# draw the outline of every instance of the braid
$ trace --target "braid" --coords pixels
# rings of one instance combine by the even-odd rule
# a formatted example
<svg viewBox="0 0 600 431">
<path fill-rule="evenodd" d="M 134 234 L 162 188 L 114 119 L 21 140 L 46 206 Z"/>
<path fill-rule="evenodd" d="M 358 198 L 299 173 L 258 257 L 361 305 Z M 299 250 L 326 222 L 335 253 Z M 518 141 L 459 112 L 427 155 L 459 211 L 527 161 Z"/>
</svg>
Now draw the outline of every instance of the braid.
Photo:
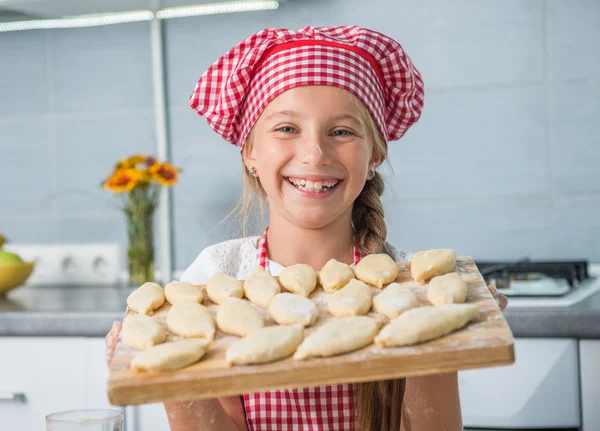
<svg viewBox="0 0 600 431">
<path fill-rule="evenodd" d="M 395 258 L 393 250 L 386 241 L 387 233 L 387 227 L 385 222 L 383 205 L 380 198 L 384 190 L 384 182 L 382 176 L 376 172 L 371 180 L 367 181 L 363 189 L 354 204 L 352 218 L 360 249 L 365 254 L 385 253 Z"/>
<path fill-rule="evenodd" d="M 361 383 L 356 385 L 356 426 L 362 431 L 377 431 L 386 430 L 399 431 L 402 417 L 402 406 L 405 388 L 405 379 L 398 379 L 373 382 Z M 352 218 L 360 249 L 365 254 L 386 253 L 395 260 L 394 252 L 391 246 L 386 242 L 387 228 L 384 217 L 384 210 L 380 197 L 384 190 L 384 182 L 380 174 L 376 172 L 373 178 L 367 182 L 354 204 Z"/>
</svg>

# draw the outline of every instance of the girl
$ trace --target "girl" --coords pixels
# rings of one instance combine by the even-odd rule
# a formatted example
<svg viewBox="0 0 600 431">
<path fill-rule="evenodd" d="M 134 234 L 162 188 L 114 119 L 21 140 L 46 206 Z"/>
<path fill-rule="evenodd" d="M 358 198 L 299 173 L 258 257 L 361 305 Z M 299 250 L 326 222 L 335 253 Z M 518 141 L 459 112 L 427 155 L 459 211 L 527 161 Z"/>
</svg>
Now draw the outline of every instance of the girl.
<svg viewBox="0 0 600 431">
<path fill-rule="evenodd" d="M 239 205 L 246 221 L 248 213 L 257 196 L 269 205 L 269 226 L 261 236 L 228 241 L 206 248 L 183 274 L 182 280 L 197 284 L 204 284 L 214 272 L 222 272 L 244 280 L 257 263 L 276 276 L 284 267 L 299 263 L 308 264 L 318 270 L 331 258 L 354 265 L 367 253 L 386 253 L 399 261 L 409 261 L 411 254 L 393 249 L 386 241 L 386 226 L 380 197 L 383 191 L 383 181 L 377 169 L 386 158 L 388 142 L 399 139 L 420 117 L 424 94 L 421 76 L 399 44 L 382 34 L 364 28 L 352 27 L 308 27 L 298 30 L 266 29 L 250 37 L 229 51 L 204 73 L 190 98 L 190 105 L 227 141 L 241 148 L 244 171 L 244 192 Z M 363 431 L 412 430 L 462 430 L 457 373 L 377 382 L 275 391 L 218 399 L 165 404 L 171 430 L 359 430 Z M 120 327 L 117 323 L 107 337 L 108 357 L 112 355 Z"/>
</svg>

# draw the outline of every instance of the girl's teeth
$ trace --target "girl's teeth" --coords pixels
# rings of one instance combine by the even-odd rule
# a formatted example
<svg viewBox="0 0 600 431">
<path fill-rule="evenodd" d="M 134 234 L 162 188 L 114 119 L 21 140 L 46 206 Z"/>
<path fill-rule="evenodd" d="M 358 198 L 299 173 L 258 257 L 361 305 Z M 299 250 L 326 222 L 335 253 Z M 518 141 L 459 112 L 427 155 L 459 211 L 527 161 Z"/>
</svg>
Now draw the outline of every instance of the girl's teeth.
<svg viewBox="0 0 600 431">
<path fill-rule="evenodd" d="M 307 180 L 301 179 L 289 179 L 290 183 L 302 190 L 312 192 L 319 192 L 328 190 L 334 187 L 338 182 L 338 180 L 316 181 Z"/>
</svg>

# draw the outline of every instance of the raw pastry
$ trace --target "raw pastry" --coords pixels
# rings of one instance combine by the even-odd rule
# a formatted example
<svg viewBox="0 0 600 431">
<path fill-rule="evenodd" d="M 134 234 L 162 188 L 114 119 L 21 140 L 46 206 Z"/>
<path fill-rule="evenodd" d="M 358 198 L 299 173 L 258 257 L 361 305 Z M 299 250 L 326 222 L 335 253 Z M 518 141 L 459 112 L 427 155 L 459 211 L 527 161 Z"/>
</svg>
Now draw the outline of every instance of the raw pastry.
<svg viewBox="0 0 600 431">
<path fill-rule="evenodd" d="M 233 297 L 242 298 L 244 294 L 243 283 L 235 278 L 222 273 L 217 272 L 210 277 L 206 285 L 208 298 L 213 302 L 220 305 L 229 297 Z"/>
<path fill-rule="evenodd" d="M 176 281 L 172 281 L 165 286 L 165 296 L 168 302 L 173 305 L 178 302 L 184 300 L 189 300 L 201 303 L 203 299 L 203 294 L 202 289 L 193 284 L 186 282 Z"/>
<path fill-rule="evenodd" d="M 206 338 L 212 340 L 215 333 L 215 324 L 211 313 L 208 308 L 193 301 L 180 301 L 171 307 L 167 315 L 167 325 L 170 330 L 176 334 L 188 338 Z"/>
<path fill-rule="evenodd" d="M 377 287 L 381 289 L 385 285 L 395 281 L 398 276 L 398 266 L 391 257 L 386 254 L 372 254 L 363 258 L 356 266 L 354 270 L 355 275 L 359 280 Z"/>
<path fill-rule="evenodd" d="M 268 312 L 272 319 L 277 323 L 281 325 L 296 325 L 309 326 L 315 323 L 319 314 L 315 305 L 310 299 L 289 293 L 285 292 L 275 296 L 269 305 Z"/>
<path fill-rule="evenodd" d="M 283 269 L 279 277 L 279 281 L 285 289 L 293 293 L 306 297 L 315 289 L 317 281 L 317 273 L 311 266 L 304 264 L 296 264 Z"/>
<path fill-rule="evenodd" d="M 303 330 L 302 326 L 270 326 L 255 330 L 246 337 L 231 344 L 226 351 L 226 361 L 228 365 L 235 365 L 256 364 L 274 361 L 285 358 L 292 355 L 302 340 L 303 336 Z"/>
<path fill-rule="evenodd" d="M 372 303 L 372 297 L 370 287 L 361 281 L 353 279 L 346 286 L 329 296 L 328 301 L 328 308 L 331 314 L 337 317 L 353 316 L 366 314 L 370 310 Z"/>
<path fill-rule="evenodd" d="M 163 305 L 165 298 L 164 292 L 161 286 L 153 282 L 146 282 L 131 293 L 127 299 L 127 305 L 136 312 L 148 315 L 152 315 L 154 310 Z"/>
<path fill-rule="evenodd" d="M 464 303 L 467 295 L 467 284 L 458 273 L 453 272 L 445 275 L 435 277 L 431 279 L 427 286 L 427 298 L 431 304 L 436 305 L 459 303 Z"/>
<path fill-rule="evenodd" d="M 355 278 L 352 270 L 349 265 L 338 261 L 334 259 L 330 259 L 321 270 L 318 275 L 320 284 L 326 292 L 334 292 L 348 284 L 351 280 Z"/>
<path fill-rule="evenodd" d="M 391 283 L 379 294 L 373 298 L 373 307 L 376 312 L 390 319 L 396 318 L 401 314 L 409 309 L 418 307 L 419 303 L 415 295 L 411 289 L 398 283 Z"/>
<path fill-rule="evenodd" d="M 443 275 L 453 270 L 456 260 L 456 251 L 449 249 L 437 249 L 433 250 L 427 250 L 416 252 L 412 259 L 411 268 L 411 274 L 414 280 L 422 284 L 426 283 L 427 281 L 436 276 Z"/>
<path fill-rule="evenodd" d="M 478 318 L 479 314 L 478 306 L 474 304 L 448 304 L 439 306 L 425 306 L 409 310 L 404 313 L 384 327 L 375 339 L 375 343 L 383 347 L 412 345 L 442 337 L 457 329 L 462 327 L 472 320 Z"/>
<path fill-rule="evenodd" d="M 254 304 L 262 308 L 267 309 L 271 301 L 275 295 L 281 292 L 281 288 L 278 281 L 266 271 L 264 269 L 261 265 L 256 265 L 244 283 L 244 294 Z"/>
<path fill-rule="evenodd" d="M 166 331 L 164 327 L 153 318 L 142 314 L 130 314 L 124 319 L 120 335 L 123 343 L 136 349 L 142 350 L 161 343 L 165 341 L 166 337 Z"/>
<path fill-rule="evenodd" d="M 325 357 L 348 352 L 358 349 L 371 344 L 381 325 L 380 319 L 363 316 L 351 316 L 329 321 L 305 339 L 298 348 L 293 359 L 301 360 L 313 357 Z"/>
<path fill-rule="evenodd" d="M 185 367 L 199 361 L 208 349 L 210 344 L 208 341 L 195 339 L 193 340 L 181 340 L 162 344 L 148 349 L 134 357 L 131 362 L 131 368 L 136 371 L 154 372 L 171 371 Z"/>
<path fill-rule="evenodd" d="M 261 312 L 253 305 L 248 301 L 239 298 L 231 297 L 226 300 L 219 308 L 216 318 L 218 327 L 224 332 L 230 334 L 238 336 L 246 336 L 252 331 L 264 326 L 264 320 Z"/>
</svg>

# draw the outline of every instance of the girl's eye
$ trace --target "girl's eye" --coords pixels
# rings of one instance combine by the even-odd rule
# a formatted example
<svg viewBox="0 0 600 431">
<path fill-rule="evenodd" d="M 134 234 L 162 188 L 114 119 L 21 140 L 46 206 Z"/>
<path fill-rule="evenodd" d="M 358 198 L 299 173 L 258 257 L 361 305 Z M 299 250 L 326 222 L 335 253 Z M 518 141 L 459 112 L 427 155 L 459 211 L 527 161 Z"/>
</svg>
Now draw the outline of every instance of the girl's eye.
<svg viewBox="0 0 600 431">
<path fill-rule="evenodd" d="M 296 131 L 297 130 L 290 126 L 286 126 L 276 129 L 276 131 L 277 131 L 285 133 L 292 133 Z"/>
<path fill-rule="evenodd" d="M 351 131 L 343 129 L 339 129 L 332 132 L 333 137 L 334 136 L 350 136 L 355 134 L 351 132 Z"/>
</svg>

